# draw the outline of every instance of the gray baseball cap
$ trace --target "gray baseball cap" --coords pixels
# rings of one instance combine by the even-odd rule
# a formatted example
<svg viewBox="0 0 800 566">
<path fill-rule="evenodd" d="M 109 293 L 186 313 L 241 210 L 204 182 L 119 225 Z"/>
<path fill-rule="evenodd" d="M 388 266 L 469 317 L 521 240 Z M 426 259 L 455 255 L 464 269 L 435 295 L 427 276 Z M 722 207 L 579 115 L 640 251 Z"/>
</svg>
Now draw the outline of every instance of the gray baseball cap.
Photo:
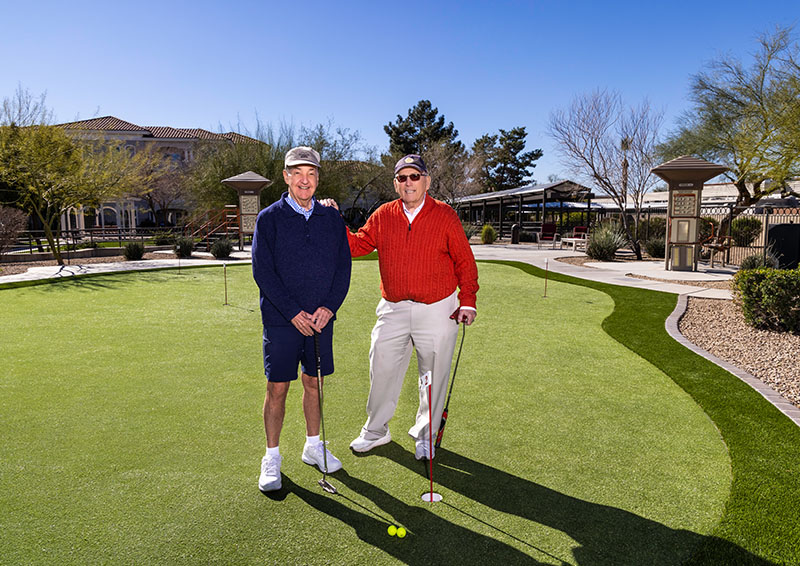
<svg viewBox="0 0 800 566">
<path fill-rule="evenodd" d="M 428 172 L 425 164 L 420 155 L 414 154 L 409 154 L 400 159 L 396 164 L 394 170 L 396 175 L 401 169 L 408 167 L 414 168 L 422 173 L 427 175 Z"/>
<path fill-rule="evenodd" d="M 312 148 L 307 146 L 299 146 L 293 148 L 288 151 L 285 157 L 285 168 L 301 165 L 311 165 L 320 168 L 320 154 Z"/>
</svg>

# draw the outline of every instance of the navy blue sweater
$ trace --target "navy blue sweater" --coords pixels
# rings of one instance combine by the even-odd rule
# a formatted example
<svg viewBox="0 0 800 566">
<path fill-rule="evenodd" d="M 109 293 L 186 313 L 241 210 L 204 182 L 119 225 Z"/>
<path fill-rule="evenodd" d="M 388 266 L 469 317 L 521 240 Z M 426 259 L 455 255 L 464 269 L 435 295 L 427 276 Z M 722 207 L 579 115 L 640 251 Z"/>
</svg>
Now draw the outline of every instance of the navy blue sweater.
<svg viewBox="0 0 800 566">
<path fill-rule="evenodd" d="M 257 218 L 252 247 L 252 266 L 254 278 L 260 290 L 260 305 L 263 326 L 290 326 L 292 319 L 302 310 L 312 315 L 319 307 L 326 307 L 335 314 L 343 302 L 348 292 L 351 272 L 351 257 L 344 223 L 337 209 L 316 204 L 308 220 L 291 208 L 285 199 L 288 193 L 284 193 L 279 200 L 260 212 Z"/>
</svg>

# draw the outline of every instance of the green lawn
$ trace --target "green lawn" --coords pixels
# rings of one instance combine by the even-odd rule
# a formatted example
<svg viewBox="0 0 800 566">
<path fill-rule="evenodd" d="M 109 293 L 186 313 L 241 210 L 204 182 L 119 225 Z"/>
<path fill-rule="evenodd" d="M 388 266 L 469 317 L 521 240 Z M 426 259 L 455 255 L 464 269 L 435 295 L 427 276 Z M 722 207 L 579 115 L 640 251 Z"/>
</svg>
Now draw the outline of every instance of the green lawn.
<svg viewBox="0 0 800 566">
<path fill-rule="evenodd" d="M 357 457 L 346 448 L 362 426 L 368 383 L 368 346 L 378 295 L 377 263 L 356 261 L 351 291 L 336 324 L 336 373 L 326 384 L 326 427 L 332 451 L 343 460 L 345 469 L 330 476 L 341 495 L 327 495 L 315 484 L 321 474 L 300 461 L 304 430 L 298 386 L 292 386 L 282 440 L 284 489 L 272 496 L 261 495 L 256 484 L 264 440 L 260 414 L 264 388 L 256 289 L 247 266 L 228 266 L 229 306 L 223 306 L 222 268 L 106 275 L 0 291 L 3 312 L 0 387 L 0 564 L 451 564 L 679 564 L 691 558 L 695 563 L 794 563 L 799 553 L 786 538 L 799 528 L 784 522 L 798 498 L 796 483 L 800 439 L 760 397 L 665 337 L 662 323 L 675 296 L 560 279 L 550 281 L 545 299 L 536 268 L 481 262 L 478 322 L 468 329 L 443 447 L 437 458 L 435 477 L 444 502 L 427 505 L 418 496 L 429 487 L 406 431 L 413 422 L 417 396 L 413 362 L 392 424 L 393 443 Z M 385 534 L 389 523 L 406 526 L 410 533 L 403 541 Z M 775 435 L 779 446 L 762 446 Z"/>
</svg>

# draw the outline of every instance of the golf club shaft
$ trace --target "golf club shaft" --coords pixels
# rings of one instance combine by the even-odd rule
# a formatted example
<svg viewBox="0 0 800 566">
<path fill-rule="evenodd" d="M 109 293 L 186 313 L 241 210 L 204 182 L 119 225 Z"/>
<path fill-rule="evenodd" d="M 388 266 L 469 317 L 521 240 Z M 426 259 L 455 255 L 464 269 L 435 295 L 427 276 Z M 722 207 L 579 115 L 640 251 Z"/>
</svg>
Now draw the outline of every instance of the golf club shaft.
<svg viewBox="0 0 800 566">
<path fill-rule="evenodd" d="M 437 449 L 440 447 L 449 411 L 449 404 L 453 389 L 464 341 L 466 329 L 466 323 L 462 323 L 462 334 L 455 366 L 451 380 L 445 407 L 443 411 L 442 417 L 437 435 L 435 446 Z"/>
<path fill-rule="evenodd" d="M 323 449 L 323 462 L 324 466 L 323 475 L 323 480 L 324 482 L 327 472 L 327 452 L 323 410 L 323 399 L 324 401 L 323 391 L 321 369 L 321 364 L 319 344 L 319 334 L 314 330 L 314 338 L 317 378 L 320 421 L 322 435 Z"/>
</svg>

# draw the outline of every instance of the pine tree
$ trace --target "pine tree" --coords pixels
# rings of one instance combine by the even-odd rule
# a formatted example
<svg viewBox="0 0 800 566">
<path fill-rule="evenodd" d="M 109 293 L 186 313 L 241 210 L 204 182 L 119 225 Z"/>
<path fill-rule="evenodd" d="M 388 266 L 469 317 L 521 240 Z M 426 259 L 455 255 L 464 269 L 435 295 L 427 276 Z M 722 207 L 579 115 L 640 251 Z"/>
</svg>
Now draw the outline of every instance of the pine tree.
<svg viewBox="0 0 800 566">
<path fill-rule="evenodd" d="M 415 106 L 408 111 L 408 116 L 404 118 L 398 114 L 396 123 L 391 122 L 383 127 L 390 139 L 390 152 L 397 155 L 416 154 L 423 154 L 437 144 L 444 143 L 456 150 L 463 149 L 463 144 L 457 140 L 458 133 L 452 122 L 445 125 L 445 115 L 438 115 L 438 108 L 432 107 L 430 100 L 420 100 Z"/>
</svg>

